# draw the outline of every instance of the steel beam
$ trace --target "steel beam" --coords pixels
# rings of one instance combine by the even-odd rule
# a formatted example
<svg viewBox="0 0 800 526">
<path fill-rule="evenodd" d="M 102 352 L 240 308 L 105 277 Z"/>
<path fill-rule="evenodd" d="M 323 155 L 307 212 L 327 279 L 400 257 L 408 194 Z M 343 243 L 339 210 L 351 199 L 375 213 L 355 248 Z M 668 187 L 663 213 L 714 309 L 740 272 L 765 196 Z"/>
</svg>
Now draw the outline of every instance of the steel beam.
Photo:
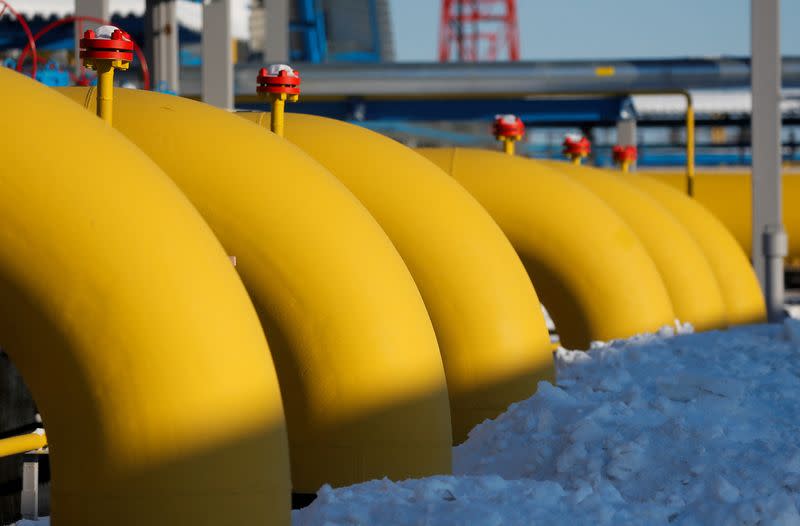
<svg viewBox="0 0 800 526">
<path fill-rule="evenodd" d="M 289 0 L 264 0 L 265 9 L 263 14 L 266 18 L 265 27 L 265 46 L 263 51 L 264 63 L 288 63 L 290 50 L 289 41 L 289 22 L 290 18 L 289 5 Z M 254 75 L 249 80 L 247 86 L 252 85 L 256 76 Z"/>
<path fill-rule="evenodd" d="M 152 74 L 154 89 L 168 89 L 176 92 L 180 92 L 179 77 L 180 70 L 179 65 L 177 6 L 176 0 L 145 0 L 145 50 Z"/>
<path fill-rule="evenodd" d="M 752 153 L 753 235 L 752 260 L 764 292 L 769 320 L 773 322 L 781 321 L 784 314 L 784 285 L 783 260 L 787 252 L 787 238 L 782 223 L 781 148 L 780 143 L 781 119 L 780 107 L 781 93 L 781 62 L 779 42 L 779 10 L 780 0 L 751 0 L 751 35 L 752 71 L 751 78 L 752 100 Z"/>
<path fill-rule="evenodd" d="M 231 23 L 231 9 L 230 0 L 214 0 L 203 5 L 202 34 L 202 101 L 226 109 L 233 109 L 233 57 Z"/>
<path fill-rule="evenodd" d="M 457 95 L 483 96 L 502 95 L 513 97 L 541 94 L 644 93 L 684 92 L 689 89 L 746 87 L 750 82 L 750 62 L 748 58 L 716 58 L 712 59 L 601 61 L 569 61 L 472 64 L 406 63 L 374 64 L 304 64 L 301 71 L 303 78 L 303 95 L 338 96 L 411 96 L 419 98 L 446 97 Z M 800 86 L 800 57 L 791 57 L 783 60 L 783 80 L 786 86 Z M 243 82 L 243 93 L 250 93 L 252 82 L 263 63 L 236 65 L 237 82 Z M 275 54 L 270 61 L 282 61 Z"/>
</svg>

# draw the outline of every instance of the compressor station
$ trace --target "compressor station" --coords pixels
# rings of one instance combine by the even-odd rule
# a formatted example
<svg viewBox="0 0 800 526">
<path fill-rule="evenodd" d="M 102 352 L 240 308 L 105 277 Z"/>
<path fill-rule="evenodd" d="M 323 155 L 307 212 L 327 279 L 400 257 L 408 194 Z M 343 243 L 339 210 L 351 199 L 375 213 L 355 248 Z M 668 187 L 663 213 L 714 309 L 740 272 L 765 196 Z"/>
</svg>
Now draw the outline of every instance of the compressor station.
<svg viewBox="0 0 800 526">
<path fill-rule="evenodd" d="M 230 0 L 202 3 L 202 27 L 194 32 L 199 68 L 178 45 L 182 29 L 173 0 L 142 0 L 142 21 L 111 16 L 107 0 L 77 0 L 66 18 L 28 20 L 13 0 L 0 0 L 1 12 L 20 29 L 20 43 L 6 42 L 7 62 L 0 72 L 4 120 L 0 174 L 0 345 L 2 349 L 0 475 L 11 489 L 2 497 L 2 524 L 51 515 L 53 525 L 290 525 L 292 509 L 309 503 L 323 484 L 339 487 L 382 477 L 398 480 L 452 472 L 452 451 L 476 425 L 535 393 L 538 382 L 555 380 L 553 351 L 651 332 L 680 320 L 703 332 L 784 318 L 786 274 L 800 259 L 800 177 L 782 162 L 780 87 L 800 84 L 800 58 L 781 58 L 778 45 L 779 0 L 751 2 L 752 57 L 741 60 L 540 63 L 520 61 L 515 1 L 441 2 L 440 64 L 389 64 L 381 38 L 388 2 L 264 0 L 252 6 L 265 28 L 257 51 L 235 59 Z M 751 165 L 718 171 L 696 162 L 694 89 L 735 87 L 752 89 Z M 624 105 L 641 94 L 672 94 L 687 102 L 679 120 L 685 132 L 680 165 L 652 167 Z M 565 133 L 552 156 L 533 156 L 529 135 L 542 126 L 575 126 L 589 108 L 615 108 L 612 119 L 596 117 L 616 129 L 616 143 L 598 146 L 589 133 Z M 337 41 L 340 14 L 371 37 L 357 50 Z M 477 121 L 479 134 L 419 125 L 423 114 L 430 120 Z M 507 44 L 480 44 L 486 20 L 498 24 Z M 75 32 L 55 48 L 45 36 L 60 27 Z M 604 150 L 613 166 L 598 162 Z"/>
</svg>

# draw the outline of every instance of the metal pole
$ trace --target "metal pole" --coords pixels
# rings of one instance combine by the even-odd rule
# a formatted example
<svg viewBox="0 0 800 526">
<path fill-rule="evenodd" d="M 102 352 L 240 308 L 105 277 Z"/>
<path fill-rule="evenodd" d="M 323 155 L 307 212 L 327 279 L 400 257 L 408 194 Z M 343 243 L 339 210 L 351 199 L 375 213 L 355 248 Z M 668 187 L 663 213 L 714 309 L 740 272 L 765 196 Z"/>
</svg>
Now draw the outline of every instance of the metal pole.
<svg viewBox="0 0 800 526">
<path fill-rule="evenodd" d="M 685 117 L 686 123 L 686 165 L 687 187 L 687 193 L 690 197 L 694 197 L 695 181 L 695 117 L 693 101 L 692 97 L 688 91 L 684 94 L 687 104 Z"/>
<path fill-rule="evenodd" d="M 233 108 L 233 56 L 231 26 L 231 11 L 230 0 L 215 0 L 203 5 L 202 36 L 202 81 L 201 92 L 203 101 L 212 105 L 227 109 Z"/>
<path fill-rule="evenodd" d="M 764 292 L 769 321 L 776 322 L 782 320 L 784 305 L 784 290 L 783 259 L 787 253 L 787 238 L 782 223 L 782 201 L 780 140 L 781 118 L 780 110 L 781 68 L 779 41 L 779 0 L 751 0 L 751 32 L 752 146 L 753 234 L 752 260 Z"/>
<path fill-rule="evenodd" d="M 176 0 L 145 0 L 145 49 L 152 73 L 154 86 L 158 89 L 163 87 L 179 93 L 179 48 L 178 37 L 177 4 Z"/>
<path fill-rule="evenodd" d="M 289 36 L 289 0 L 265 0 L 265 12 L 266 22 L 265 47 L 263 53 L 264 59 L 264 63 L 288 63 L 290 59 Z"/>
</svg>

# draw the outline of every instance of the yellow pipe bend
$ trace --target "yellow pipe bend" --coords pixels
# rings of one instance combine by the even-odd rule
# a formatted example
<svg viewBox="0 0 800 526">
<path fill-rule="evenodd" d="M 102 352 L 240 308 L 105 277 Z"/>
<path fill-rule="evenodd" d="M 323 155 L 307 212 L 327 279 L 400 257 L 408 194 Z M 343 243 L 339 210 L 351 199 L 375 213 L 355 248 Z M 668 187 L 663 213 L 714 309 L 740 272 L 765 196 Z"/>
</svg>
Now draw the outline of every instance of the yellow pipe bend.
<svg viewBox="0 0 800 526">
<path fill-rule="evenodd" d="M 339 121 L 309 115 L 287 114 L 287 138 L 305 150 L 338 177 L 364 204 L 388 234 L 411 271 L 433 322 L 443 359 L 450 397 L 454 442 L 458 443 L 466 439 L 468 431 L 487 418 L 494 418 L 514 402 L 528 398 L 536 390 L 537 380 L 552 380 L 554 375 L 551 344 L 536 294 L 524 269 L 508 240 L 489 215 L 467 191 L 428 160 L 393 140 L 363 128 Z M 246 112 L 240 115 L 267 128 L 269 124 L 269 114 Z"/>
<path fill-rule="evenodd" d="M 685 194 L 647 176 L 631 176 L 626 179 L 632 184 L 648 193 L 662 204 L 680 221 L 695 238 L 703 250 L 714 272 L 721 289 L 726 306 L 728 322 L 732 325 L 763 322 L 766 318 L 765 306 L 759 283 L 747 257 L 732 235 L 718 219 L 695 200 L 688 198 Z"/>
<path fill-rule="evenodd" d="M 527 269 L 539 296 L 552 315 L 562 342 L 569 347 L 586 348 L 591 341 L 626 337 L 643 332 L 651 332 L 673 322 L 675 318 L 666 289 L 652 260 L 636 236 L 619 216 L 591 192 L 566 176 L 552 170 L 536 169 L 528 160 L 496 152 L 456 148 L 419 149 L 468 189 L 497 221 L 516 249 Z"/>
<path fill-rule="evenodd" d="M 216 238 L 195 209 L 158 167 L 118 133 L 47 87 L 0 67 L 0 88 L 7 125 L 0 130 L 0 141 L 10 147 L 0 169 L 0 332 L 3 346 L 20 369 L 42 413 L 47 428 L 53 472 L 52 505 L 54 524 L 92 526 L 109 525 L 248 525 L 254 522 L 289 525 L 289 470 L 287 441 L 277 379 L 258 318 L 245 290 Z"/>
<path fill-rule="evenodd" d="M 690 322 L 698 330 L 724 328 L 727 324 L 726 306 L 716 277 L 701 247 L 682 224 L 656 200 L 643 191 L 630 184 L 630 177 L 622 177 L 591 167 L 578 167 L 563 161 L 531 161 L 531 163 L 551 168 L 567 174 L 599 196 L 621 216 L 636 234 L 654 261 L 667 288 L 676 315 L 682 322 Z"/>
<path fill-rule="evenodd" d="M 291 143 L 223 110 L 183 98 L 142 91 L 119 89 L 115 92 L 115 126 L 163 168 L 200 210 L 230 255 L 237 256 L 237 267 L 264 324 L 277 369 L 287 419 L 294 491 L 315 493 L 324 482 L 339 486 L 378 477 L 407 478 L 451 471 L 451 430 L 445 378 L 434 331 L 411 275 L 384 232 L 352 194 L 327 171 Z M 61 91 L 77 101 L 93 101 L 85 89 L 71 88 Z"/>
</svg>

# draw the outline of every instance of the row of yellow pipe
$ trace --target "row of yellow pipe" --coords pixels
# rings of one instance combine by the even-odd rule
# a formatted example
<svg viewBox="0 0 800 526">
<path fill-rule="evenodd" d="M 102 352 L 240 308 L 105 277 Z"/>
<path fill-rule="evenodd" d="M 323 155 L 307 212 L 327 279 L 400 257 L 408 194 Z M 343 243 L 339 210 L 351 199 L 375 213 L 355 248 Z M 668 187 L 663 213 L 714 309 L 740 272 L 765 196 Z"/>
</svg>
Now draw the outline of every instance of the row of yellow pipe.
<svg viewBox="0 0 800 526">
<path fill-rule="evenodd" d="M 0 334 L 39 402 L 52 444 L 54 516 L 63 524 L 101 525 L 112 515 L 118 524 L 288 524 L 289 468 L 293 491 L 311 494 L 325 482 L 338 486 L 378 477 L 403 478 L 450 472 L 451 444 L 462 441 L 471 427 L 533 393 L 537 380 L 553 378 L 552 350 L 538 300 L 548 306 L 564 344 L 584 348 L 592 340 L 624 337 L 657 329 L 678 317 L 704 330 L 763 319 L 763 302 L 742 251 L 713 217 L 685 196 L 655 181 L 633 182 L 563 164 L 550 165 L 492 152 L 458 149 L 411 150 L 378 134 L 344 123 L 311 116 L 285 114 L 285 139 L 266 131 L 269 114 L 243 113 L 238 116 L 176 96 L 116 89 L 113 130 L 68 101 L 96 110 L 93 89 L 61 88 L 62 97 L 15 74 L 0 71 L 0 95 L 15 102 L 12 116 L 22 129 L 4 133 L 17 152 L 34 143 L 50 145 L 35 161 L 17 154 L 0 175 Z M 114 169 L 87 171 L 83 165 L 88 157 Z M 236 270 L 225 256 L 236 256 Z"/>
</svg>

